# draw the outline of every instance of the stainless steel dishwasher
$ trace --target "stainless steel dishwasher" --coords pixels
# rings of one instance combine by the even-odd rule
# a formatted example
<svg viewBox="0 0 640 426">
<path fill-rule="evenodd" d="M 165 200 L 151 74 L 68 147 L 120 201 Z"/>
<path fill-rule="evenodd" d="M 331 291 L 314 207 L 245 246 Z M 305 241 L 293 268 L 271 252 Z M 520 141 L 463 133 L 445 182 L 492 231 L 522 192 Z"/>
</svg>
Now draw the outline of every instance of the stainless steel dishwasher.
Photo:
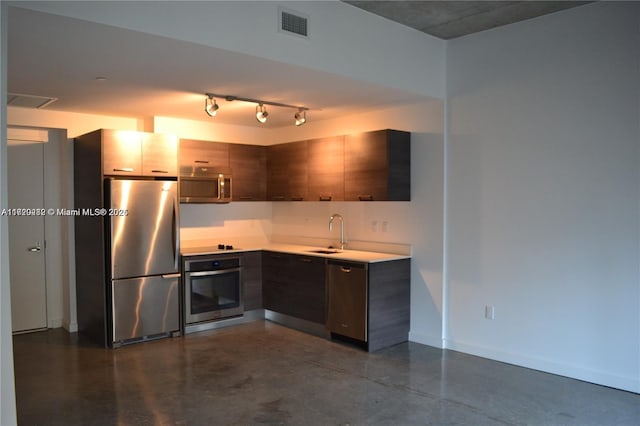
<svg viewBox="0 0 640 426">
<path fill-rule="evenodd" d="M 329 260 L 327 268 L 328 308 L 327 327 L 331 333 L 356 339 L 363 342 L 367 342 L 367 298 L 367 264 L 363 263 L 348 262 Z"/>
</svg>

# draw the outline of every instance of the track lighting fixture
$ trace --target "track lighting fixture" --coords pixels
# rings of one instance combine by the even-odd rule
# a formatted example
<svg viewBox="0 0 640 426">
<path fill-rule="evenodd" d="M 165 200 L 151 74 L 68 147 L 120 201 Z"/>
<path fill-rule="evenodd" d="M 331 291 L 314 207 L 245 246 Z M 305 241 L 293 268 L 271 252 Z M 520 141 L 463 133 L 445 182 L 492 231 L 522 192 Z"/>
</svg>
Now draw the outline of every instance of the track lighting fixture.
<svg viewBox="0 0 640 426">
<path fill-rule="evenodd" d="M 258 122 L 262 123 L 266 123 L 268 115 L 268 111 L 267 113 L 266 108 L 261 102 L 260 104 L 256 106 L 256 118 Z"/>
<path fill-rule="evenodd" d="M 211 117 L 215 117 L 217 113 L 217 111 L 219 107 L 216 102 L 213 96 L 208 95 L 206 99 L 205 100 L 205 112 Z"/>
<path fill-rule="evenodd" d="M 297 109 L 297 111 L 294 115 L 295 123 L 296 126 L 300 126 L 306 123 L 306 112 L 309 108 L 302 106 L 298 106 L 292 105 L 249 98 L 239 97 L 231 95 L 224 95 L 209 93 L 205 93 L 205 112 L 212 117 L 216 116 L 217 110 L 220 108 L 216 102 L 215 98 L 224 98 L 227 102 L 236 101 L 242 101 L 256 104 L 256 120 L 261 123 L 266 123 L 269 114 L 266 109 L 266 105 L 288 108 Z"/>
<path fill-rule="evenodd" d="M 296 126 L 300 126 L 306 123 L 306 111 L 301 109 L 299 111 L 294 114 L 295 124 Z"/>
</svg>

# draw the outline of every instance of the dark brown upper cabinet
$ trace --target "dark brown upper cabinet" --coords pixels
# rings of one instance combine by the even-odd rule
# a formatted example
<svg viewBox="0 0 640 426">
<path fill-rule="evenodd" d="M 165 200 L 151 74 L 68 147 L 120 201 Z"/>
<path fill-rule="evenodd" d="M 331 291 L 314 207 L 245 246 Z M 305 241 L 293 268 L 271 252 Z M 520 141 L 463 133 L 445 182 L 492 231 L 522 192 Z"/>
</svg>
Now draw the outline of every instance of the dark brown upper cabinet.
<svg viewBox="0 0 640 426">
<path fill-rule="evenodd" d="M 267 151 L 265 146 L 238 144 L 229 144 L 229 164 L 231 169 L 233 180 L 233 184 L 232 201 L 265 201 L 267 198 Z"/>
<path fill-rule="evenodd" d="M 212 142 L 200 140 L 181 139 L 179 147 L 179 163 L 181 168 L 188 167 L 209 167 L 226 172 L 229 167 L 229 144 L 226 143 Z"/>
<path fill-rule="evenodd" d="M 267 200 L 272 201 L 303 201 L 308 200 L 308 195 L 307 162 L 308 156 L 307 141 L 295 142 L 269 146 L 267 149 Z"/>
<path fill-rule="evenodd" d="M 308 140 L 308 199 L 311 201 L 344 201 L 344 136 L 338 136 L 336 137 Z"/>
<path fill-rule="evenodd" d="M 345 201 L 410 201 L 410 133 L 396 130 L 382 130 L 345 136 L 344 165 L 345 175 L 344 179 Z"/>
</svg>

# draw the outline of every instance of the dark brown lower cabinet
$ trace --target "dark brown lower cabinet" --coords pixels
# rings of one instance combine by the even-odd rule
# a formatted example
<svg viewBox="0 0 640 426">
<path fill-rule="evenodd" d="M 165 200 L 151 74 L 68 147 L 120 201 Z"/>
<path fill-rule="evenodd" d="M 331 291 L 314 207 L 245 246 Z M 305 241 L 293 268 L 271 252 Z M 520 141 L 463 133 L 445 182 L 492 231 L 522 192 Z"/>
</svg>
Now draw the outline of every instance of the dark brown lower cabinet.
<svg viewBox="0 0 640 426">
<path fill-rule="evenodd" d="M 244 310 L 247 311 L 263 308 L 262 299 L 262 251 L 243 252 L 242 262 L 243 300 L 244 306 Z"/>
<path fill-rule="evenodd" d="M 410 258 L 374 263 L 341 262 L 333 258 L 297 255 L 276 252 L 264 251 L 262 255 L 262 297 L 264 309 L 325 325 L 333 338 L 343 338 L 358 343 L 369 351 L 376 351 L 408 340 L 410 316 Z M 347 290 L 346 286 L 353 286 L 353 290 Z"/>
<path fill-rule="evenodd" d="M 368 271 L 368 338 L 367 347 L 369 351 L 375 351 L 390 346 L 407 341 L 410 324 L 410 259 L 401 259 L 393 261 L 370 263 Z"/>
<path fill-rule="evenodd" d="M 265 251 L 263 255 L 263 305 L 265 309 L 316 323 L 325 324 L 325 259 L 320 257 L 295 255 Z"/>
</svg>

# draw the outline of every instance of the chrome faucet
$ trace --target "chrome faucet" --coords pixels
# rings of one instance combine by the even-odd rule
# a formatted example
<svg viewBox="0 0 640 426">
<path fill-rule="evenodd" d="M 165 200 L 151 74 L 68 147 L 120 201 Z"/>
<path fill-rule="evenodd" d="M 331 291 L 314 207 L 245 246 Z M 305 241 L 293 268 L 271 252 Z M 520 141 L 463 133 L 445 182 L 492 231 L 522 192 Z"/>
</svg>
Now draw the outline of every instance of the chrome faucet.
<svg viewBox="0 0 640 426">
<path fill-rule="evenodd" d="M 329 226 L 329 230 L 332 231 L 333 227 L 333 222 L 335 218 L 339 218 L 341 227 L 340 228 L 340 250 L 344 250 L 344 247 L 346 243 L 344 236 L 344 221 L 343 217 L 339 214 L 334 214 L 330 216 Z"/>
</svg>

